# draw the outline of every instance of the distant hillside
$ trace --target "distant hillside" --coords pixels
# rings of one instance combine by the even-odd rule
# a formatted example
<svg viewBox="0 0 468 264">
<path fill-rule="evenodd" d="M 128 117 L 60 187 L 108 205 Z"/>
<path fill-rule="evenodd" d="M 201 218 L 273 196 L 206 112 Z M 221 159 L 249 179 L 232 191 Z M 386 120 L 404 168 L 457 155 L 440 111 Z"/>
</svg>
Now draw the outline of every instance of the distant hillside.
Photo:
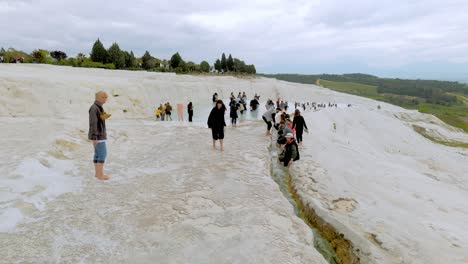
<svg viewBox="0 0 468 264">
<path fill-rule="evenodd" d="M 339 75 L 335 74 L 303 75 L 297 74 L 259 74 L 262 76 L 292 82 L 308 84 L 316 84 L 340 92 L 357 95 L 398 105 L 410 109 L 417 109 L 421 112 L 433 114 L 445 122 L 453 126 L 461 128 L 468 132 L 468 107 L 465 100 L 468 96 L 468 85 L 460 82 L 429 80 L 413 80 L 393 78 L 381 78 L 372 75 L 357 73 Z"/>
</svg>

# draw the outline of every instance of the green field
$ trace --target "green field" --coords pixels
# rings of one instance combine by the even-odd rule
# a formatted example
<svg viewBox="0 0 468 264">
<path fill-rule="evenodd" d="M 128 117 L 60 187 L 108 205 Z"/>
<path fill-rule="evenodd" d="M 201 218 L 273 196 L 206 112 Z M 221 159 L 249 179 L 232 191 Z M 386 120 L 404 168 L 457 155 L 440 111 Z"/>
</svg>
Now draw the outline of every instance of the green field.
<svg viewBox="0 0 468 264">
<path fill-rule="evenodd" d="M 468 132 L 468 120 L 466 119 L 468 116 L 468 107 L 462 104 L 450 106 L 445 106 L 425 103 L 421 103 L 418 108 L 419 112 L 430 114 L 434 115 L 449 125 L 463 129 L 466 132 Z"/>
<path fill-rule="evenodd" d="M 317 82 L 324 87 L 336 91 L 361 96 L 401 106 L 405 108 L 418 110 L 423 113 L 431 114 L 437 117 L 449 125 L 463 129 L 466 132 L 468 132 L 468 98 L 462 94 L 453 94 L 457 96 L 459 103 L 448 106 L 430 103 L 426 103 L 423 98 L 413 97 L 401 95 L 389 94 L 378 94 L 376 86 L 367 85 L 358 83 L 348 82 L 344 82 L 330 81 L 321 79 Z"/>
<path fill-rule="evenodd" d="M 375 86 L 349 82 L 340 82 L 324 80 L 320 79 L 319 84 L 325 87 L 335 91 L 351 94 L 367 97 L 374 97 L 378 96 L 377 87 Z"/>
</svg>

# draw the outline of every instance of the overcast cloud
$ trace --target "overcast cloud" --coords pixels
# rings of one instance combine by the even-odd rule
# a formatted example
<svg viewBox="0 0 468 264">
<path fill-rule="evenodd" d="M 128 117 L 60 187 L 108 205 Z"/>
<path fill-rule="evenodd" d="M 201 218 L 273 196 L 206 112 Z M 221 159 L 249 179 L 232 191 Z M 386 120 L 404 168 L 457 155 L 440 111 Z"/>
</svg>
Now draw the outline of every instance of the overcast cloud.
<svg viewBox="0 0 468 264">
<path fill-rule="evenodd" d="M 168 58 L 178 50 L 185 60 L 199 61 L 207 60 L 211 63 L 224 51 L 256 65 L 258 72 L 321 73 L 364 72 L 387 76 L 434 78 L 468 79 L 468 0 L 437 1 L 433 0 L 356 0 L 352 1 L 344 0 L 266 0 L 244 1 L 225 0 L 211 1 L 160 1 L 140 0 L 128 1 L 120 0 L 106 1 L 84 0 L 77 1 L 43 0 L 0 0 L 0 46 L 18 48 L 29 52 L 37 48 L 52 50 L 62 50 L 73 56 L 80 52 L 88 54 L 94 41 L 99 37 L 107 47 L 116 40 L 123 49 L 132 50 L 140 57 L 146 49 L 155 57 Z"/>
</svg>

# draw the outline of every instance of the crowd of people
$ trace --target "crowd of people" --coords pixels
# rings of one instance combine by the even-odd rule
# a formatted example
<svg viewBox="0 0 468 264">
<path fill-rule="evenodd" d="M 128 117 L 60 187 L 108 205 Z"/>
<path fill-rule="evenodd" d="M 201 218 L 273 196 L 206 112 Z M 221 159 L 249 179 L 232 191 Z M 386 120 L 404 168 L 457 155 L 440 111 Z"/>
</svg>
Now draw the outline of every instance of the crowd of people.
<svg viewBox="0 0 468 264">
<path fill-rule="evenodd" d="M 161 103 L 159 107 L 157 107 L 155 111 L 155 115 L 156 121 L 173 121 L 172 116 L 173 109 L 172 105 L 168 102 L 164 104 Z M 183 104 L 177 104 L 177 109 L 178 121 L 184 121 L 183 114 Z M 192 122 L 193 116 L 193 106 L 192 102 L 189 102 L 187 106 L 188 116 L 189 122 Z"/>
<path fill-rule="evenodd" d="M 287 113 L 288 107 L 288 102 L 278 99 L 275 104 L 272 100 L 268 100 L 265 106 L 267 111 L 262 116 L 262 118 L 266 124 L 267 128 L 266 133 L 267 136 L 273 136 L 272 129 L 273 127 L 277 132 L 277 146 L 282 150 L 278 157 L 278 161 L 284 164 L 285 168 L 291 166 L 292 162 L 299 160 L 300 157 L 298 144 L 302 145 L 303 137 L 302 138 L 304 132 L 308 133 L 308 129 L 305 121 L 298 107 L 306 105 L 305 103 L 303 104 L 295 103 L 295 109 L 293 113 L 289 114 Z"/>
<path fill-rule="evenodd" d="M 289 167 L 294 162 L 300 159 L 299 146 L 302 145 L 304 132 L 308 133 L 308 128 L 304 118 L 301 114 L 301 109 L 304 111 L 330 107 L 338 107 L 337 104 L 312 103 L 308 102 L 304 103 L 294 102 L 294 111 L 288 114 L 289 102 L 278 99 L 276 103 L 272 100 L 267 100 L 265 105 L 266 110 L 261 117 L 267 125 L 266 136 L 273 136 L 273 127 L 277 135 L 276 142 L 281 151 L 278 157 L 278 162 L 282 163 L 285 167 Z M 105 143 L 106 139 L 106 133 L 105 120 L 111 116 L 106 114 L 102 106 L 107 102 L 108 94 L 102 91 L 96 94 L 96 100 L 89 110 L 90 120 L 89 138 L 93 143 L 95 150 L 94 161 L 97 178 L 103 180 L 109 179 L 109 176 L 104 175 L 103 170 L 104 163 L 107 155 L 107 151 Z M 224 151 L 224 132 L 226 125 L 225 116 L 228 109 L 216 92 L 212 98 L 214 106 L 209 115 L 207 123 L 212 132 L 212 139 L 213 149 L 217 149 L 216 142 L 220 141 L 220 150 Z M 236 96 L 231 92 L 229 107 L 229 115 L 231 119 L 231 123 L 233 127 L 237 127 L 238 112 L 242 116 L 247 110 L 247 97 L 246 93 L 240 93 Z M 168 102 L 159 105 L 155 110 L 155 116 L 157 121 L 172 121 L 173 106 Z M 256 94 L 250 102 L 250 111 L 255 111 L 259 109 L 259 104 L 260 96 Z M 194 110 L 192 102 L 187 104 L 188 121 L 192 122 Z M 177 104 L 177 113 L 179 121 L 184 121 L 183 116 L 184 107 L 183 104 Z"/>
<path fill-rule="evenodd" d="M 276 103 L 268 99 L 265 105 L 266 112 L 263 113 L 262 118 L 267 126 L 266 136 L 273 136 L 272 127 L 276 129 L 278 137 L 276 141 L 278 146 L 282 150 L 279 156 L 279 162 L 283 163 L 285 167 L 289 167 L 295 161 L 299 160 L 300 156 L 299 151 L 299 145 L 302 145 L 304 132 L 308 133 L 308 128 L 299 108 L 301 107 L 306 110 L 307 106 L 316 105 L 315 103 L 295 103 L 295 109 L 293 113 L 287 114 L 289 103 L 278 99 Z M 224 151 L 224 128 L 226 127 L 225 114 L 228 110 L 223 101 L 218 98 L 218 94 L 214 93 L 212 99 L 215 105 L 211 111 L 207 122 L 208 126 L 212 131 L 213 145 L 213 149 L 217 149 L 216 143 L 219 139 L 220 145 L 220 149 Z M 231 120 L 232 127 L 237 127 L 238 111 L 242 115 L 246 108 L 247 98 L 246 93 L 240 93 L 236 96 L 231 92 L 229 107 L 229 116 Z M 255 111 L 258 107 L 259 96 L 255 93 L 254 100 L 257 102 L 253 104 L 256 108 L 251 107 L 251 111 Z"/>
</svg>

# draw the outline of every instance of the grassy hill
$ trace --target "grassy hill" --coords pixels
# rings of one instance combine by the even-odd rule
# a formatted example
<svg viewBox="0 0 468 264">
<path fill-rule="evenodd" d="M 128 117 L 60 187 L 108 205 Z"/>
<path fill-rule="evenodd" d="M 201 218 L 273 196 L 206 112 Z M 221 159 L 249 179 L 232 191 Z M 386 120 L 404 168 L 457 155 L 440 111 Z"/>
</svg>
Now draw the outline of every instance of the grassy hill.
<svg viewBox="0 0 468 264">
<path fill-rule="evenodd" d="M 416 109 L 423 113 L 431 114 L 434 115 L 446 123 L 455 127 L 461 128 L 466 132 L 468 132 L 468 98 L 461 94 L 455 94 L 460 102 L 449 106 L 424 102 L 417 97 L 392 94 L 379 94 L 376 86 L 367 85 L 358 83 L 346 82 L 340 82 L 324 80 L 318 80 L 317 84 L 335 91 L 361 96 L 398 105 L 408 109 Z"/>
<path fill-rule="evenodd" d="M 341 82 L 331 81 L 319 79 L 317 82 L 317 84 L 335 91 L 346 93 L 368 97 L 373 98 L 371 97 L 376 97 L 378 96 L 377 87 L 375 86 L 349 82 Z"/>
</svg>

